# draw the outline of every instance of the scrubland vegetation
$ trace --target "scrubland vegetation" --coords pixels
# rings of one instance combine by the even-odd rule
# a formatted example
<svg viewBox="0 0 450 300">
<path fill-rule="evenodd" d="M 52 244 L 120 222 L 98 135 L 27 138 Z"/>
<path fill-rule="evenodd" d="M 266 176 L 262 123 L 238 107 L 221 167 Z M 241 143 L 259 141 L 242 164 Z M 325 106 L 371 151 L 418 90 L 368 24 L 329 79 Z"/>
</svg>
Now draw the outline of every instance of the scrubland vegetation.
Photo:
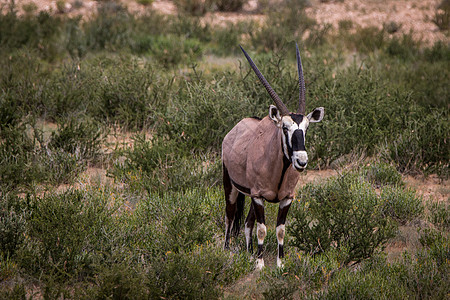
<svg viewBox="0 0 450 300">
<path fill-rule="evenodd" d="M 0 19 L 0 298 L 16 299 L 33 298 L 118 299 L 241 298 L 384 299 L 443 299 L 449 295 L 449 202 L 425 201 L 414 189 L 405 186 L 403 175 L 435 175 L 448 180 L 450 155 L 449 84 L 450 47 L 442 41 L 426 47 L 408 35 L 393 38 L 387 29 L 355 28 L 349 20 L 337 30 L 318 24 L 302 12 L 304 1 L 287 1 L 267 11 L 266 23 L 243 22 L 222 27 L 209 25 L 190 15 L 167 16 L 151 11 L 135 16 L 117 2 L 103 2 L 94 18 L 85 20 L 44 13 L 18 16 L 13 5 Z M 336 168 L 339 175 L 320 182 L 308 184 L 300 188 L 287 220 L 287 255 L 284 268 L 278 270 L 269 260 L 276 256 L 275 205 L 267 205 L 268 227 L 264 253 L 270 264 L 252 282 L 255 294 L 232 288 L 255 270 L 250 254 L 246 253 L 242 235 L 232 242 L 232 251 L 223 251 L 224 203 L 221 182 L 220 144 L 225 134 L 243 117 L 266 115 L 270 100 L 239 52 L 238 43 L 249 50 L 267 79 L 291 109 L 296 108 L 298 92 L 294 45 L 299 41 L 307 86 L 307 111 L 317 106 L 325 106 L 325 118 L 308 132 L 309 169 Z M 420 245 L 392 261 L 382 248 L 399 235 L 400 226 L 410 226 L 419 236 Z M 88 177 L 86 170 L 93 167 L 105 169 L 109 180 Z"/>
</svg>

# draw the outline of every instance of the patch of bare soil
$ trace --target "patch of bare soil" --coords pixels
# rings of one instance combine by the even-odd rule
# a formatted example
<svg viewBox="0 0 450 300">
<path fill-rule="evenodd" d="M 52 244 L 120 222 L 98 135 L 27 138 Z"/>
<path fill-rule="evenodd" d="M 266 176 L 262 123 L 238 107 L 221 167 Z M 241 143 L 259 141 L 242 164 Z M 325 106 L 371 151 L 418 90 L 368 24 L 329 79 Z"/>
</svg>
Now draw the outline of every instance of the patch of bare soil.
<svg viewBox="0 0 450 300">
<path fill-rule="evenodd" d="M 358 0 L 328 1 L 310 0 L 311 5 L 306 10 L 307 14 L 317 20 L 318 24 L 331 24 L 337 31 L 340 21 L 350 21 L 357 27 L 365 27 L 374 26 L 380 28 L 393 22 L 400 27 L 394 35 L 400 35 L 411 32 L 415 40 L 421 40 L 426 44 L 431 44 L 439 40 L 450 42 L 448 33 L 440 31 L 432 21 L 441 0 Z M 45 10 L 57 14 L 64 14 L 72 17 L 81 15 L 84 19 L 95 13 L 100 2 L 91 0 L 66 0 L 63 10 L 57 3 L 65 0 L 15 0 L 19 13 L 23 13 L 23 4 L 34 3 L 37 7 L 37 11 Z M 203 22 L 214 25 L 222 25 L 252 20 L 262 23 L 266 17 L 261 13 L 258 0 L 249 0 L 241 11 L 228 13 L 222 12 L 207 13 L 203 18 Z M 145 6 L 138 3 L 134 0 L 120 0 L 132 13 L 143 13 L 149 10 L 153 10 L 165 14 L 173 15 L 177 14 L 177 8 L 173 2 L 168 0 L 155 0 L 151 5 Z M 0 5 L 5 7 L 12 0 L 0 0 Z M 280 0 L 271 0 L 268 2 L 275 3 Z"/>
<path fill-rule="evenodd" d="M 306 10 L 308 14 L 313 17 L 321 24 L 329 23 L 337 30 L 340 21 L 348 20 L 359 26 L 364 27 L 374 26 L 381 29 L 383 25 L 395 22 L 400 28 L 396 35 L 412 33 L 414 39 L 423 41 L 431 44 L 439 40 L 449 43 L 448 36 L 437 27 L 432 21 L 441 0 L 399 0 L 395 1 L 383 0 L 346 0 L 344 1 L 331 1 L 327 3 L 314 4 Z"/>
<path fill-rule="evenodd" d="M 450 180 L 444 180 L 440 179 L 437 175 L 431 175 L 427 177 L 421 177 L 405 176 L 404 180 L 409 188 L 410 187 L 414 189 L 423 197 L 425 202 L 433 201 L 442 202 L 449 202 L 450 194 Z"/>
</svg>

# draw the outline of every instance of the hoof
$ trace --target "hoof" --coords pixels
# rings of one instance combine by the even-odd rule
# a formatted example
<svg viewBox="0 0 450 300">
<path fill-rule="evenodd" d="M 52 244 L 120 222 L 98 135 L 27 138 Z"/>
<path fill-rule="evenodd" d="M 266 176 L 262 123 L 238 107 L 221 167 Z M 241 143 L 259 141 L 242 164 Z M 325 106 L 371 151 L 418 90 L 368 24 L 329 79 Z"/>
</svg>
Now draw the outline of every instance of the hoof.
<svg viewBox="0 0 450 300">
<path fill-rule="evenodd" d="M 264 267 L 264 261 L 261 257 L 260 259 L 257 259 L 256 262 L 256 270 L 262 270 Z"/>
<path fill-rule="evenodd" d="M 281 259 L 279 258 L 277 258 L 277 267 L 279 268 L 283 268 L 284 266 L 284 265 Z"/>
</svg>

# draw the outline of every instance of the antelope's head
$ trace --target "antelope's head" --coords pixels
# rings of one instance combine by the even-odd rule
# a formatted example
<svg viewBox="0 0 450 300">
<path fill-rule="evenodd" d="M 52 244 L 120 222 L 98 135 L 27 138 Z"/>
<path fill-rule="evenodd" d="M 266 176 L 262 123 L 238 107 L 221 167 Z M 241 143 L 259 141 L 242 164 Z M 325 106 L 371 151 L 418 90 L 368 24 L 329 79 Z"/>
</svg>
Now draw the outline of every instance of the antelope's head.
<svg viewBox="0 0 450 300">
<path fill-rule="evenodd" d="M 282 142 L 284 155 L 292 164 L 297 171 L 302 171 L 306 168 L 308 161 L 308 157 L 305 146 L 305 141 L 306 133 L 310 123 L 320 122 L 324 115 L 324 107 L 315 108 L 311 113 L 305 115 L 306 100 L 305 95 L 305 84 L 304 80 L 301 60 L 299 52 L 298 45 L 296 45 L 297 62 L 299 79 L 299 106 L 296 113 L 291 113 L 258 69 L 252 60 L 242 47 L 240 47 L 257 76 L 268 92 L 271 97 L 274 101 L 275 105 L 270 105 L 269 112 L 269 116 L 282 132 Z"/>
</svg>

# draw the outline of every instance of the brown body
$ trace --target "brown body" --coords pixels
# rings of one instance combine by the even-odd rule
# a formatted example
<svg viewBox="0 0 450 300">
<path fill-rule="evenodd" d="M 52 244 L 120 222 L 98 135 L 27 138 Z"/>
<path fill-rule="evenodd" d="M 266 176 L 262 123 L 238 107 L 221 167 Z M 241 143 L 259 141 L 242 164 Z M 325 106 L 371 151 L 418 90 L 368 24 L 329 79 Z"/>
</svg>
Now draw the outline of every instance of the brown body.
<svg viewBox="0 0 450 300">
<path fill-rule="evenodd" d="M 261 120 L 253 118 L 246 118 L 241 121 L 225 136 L 222 146 L 223 164 L 227 169 L 231 180 L 239 190 L 253 198 L 262 198 L 270 202 L 278 202 L 286 198 L 294 198 L 294 190 L 299 177 L 299 172 L 294 169 L 290 163 L 285 159 L 281 144 L 282 138 L 282 131 L 268 116 Z"/>
</svg>

